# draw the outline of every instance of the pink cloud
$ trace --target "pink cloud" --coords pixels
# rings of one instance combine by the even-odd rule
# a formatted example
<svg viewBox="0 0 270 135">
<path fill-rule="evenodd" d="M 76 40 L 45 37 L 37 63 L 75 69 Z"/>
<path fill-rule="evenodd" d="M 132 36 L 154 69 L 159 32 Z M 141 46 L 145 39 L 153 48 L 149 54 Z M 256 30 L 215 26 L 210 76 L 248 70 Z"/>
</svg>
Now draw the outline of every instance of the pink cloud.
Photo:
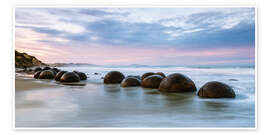
<svg viewBox="0 0 270 135">
<path fill-rule="evenodd" d="M 192 50 L 192 48 L 188 50 L 179 49 L 173 48 L 158 48 L 136 47 L 131 47 L 127 45 L 101 45 L 97 44 L 81 45 L 70 45 L 68 40 L 57 37 L 52 37 L 45 34 L 41 34 L 24 28 L 16 28 L 16 36 L 15 43 L 17 51 L 25 52 L 35 56 L 44 62 L 49 63 L 62 62 L 67 63 L 71 62 L 78 63 L 107 64 L 120 64 L 124 65 L 129 64 L 151 64 L 155 65 L 162 64 L 175 64 L 177 61 L 177 64 L 185 64 L 191 62 L 195 64 L 202 63 L 224 63 L 232 61 L 238 62 L 234 60 L 222 60 L 213 62 L 209 61 L 200 61 L 195 59 L 202 58 L 208 58 L 212 57 L 219 58 L 244 57 L 254 59 L 255 49 L 253 48 L 245 48 L 241 47 L 229 48 L 225 48 L 206 50 Z M 67 45 L 49 45 L 39 41 L 45 39 L 52 40 L 57 43 L 67 43 Z M 175 60 L 176 57 L 179 60 Z"/>
</svg>

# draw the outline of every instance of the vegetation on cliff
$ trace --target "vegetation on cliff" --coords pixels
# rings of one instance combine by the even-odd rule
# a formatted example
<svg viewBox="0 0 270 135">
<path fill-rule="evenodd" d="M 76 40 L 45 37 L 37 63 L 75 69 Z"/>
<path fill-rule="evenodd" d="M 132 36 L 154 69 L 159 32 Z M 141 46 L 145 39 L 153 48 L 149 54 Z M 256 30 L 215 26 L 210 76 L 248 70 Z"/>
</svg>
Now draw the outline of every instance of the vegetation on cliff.
<svg viewBox="0 0 270 135">
<path fill-rule="evenodd" d="M 15 50 L 15 67 L 18 68 L 32 67 L 35 66 L 45 66 L 46 64 L 42 62 L 33 56 L 29 55 L 26 53 L 21 53 Z"/>
</svg>

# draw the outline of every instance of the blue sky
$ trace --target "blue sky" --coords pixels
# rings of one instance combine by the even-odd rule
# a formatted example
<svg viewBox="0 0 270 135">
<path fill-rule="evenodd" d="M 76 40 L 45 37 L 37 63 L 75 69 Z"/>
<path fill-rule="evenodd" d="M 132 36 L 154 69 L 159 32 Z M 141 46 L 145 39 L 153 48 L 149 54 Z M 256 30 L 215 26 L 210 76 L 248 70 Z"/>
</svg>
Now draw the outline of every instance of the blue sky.
<svg viewBox="0 0 270 135">
<path fill-rule="evenodd" d="M 170 65 L 181 64 L 186 65 L 209 64 L 254 64 L 255 58 L 255 8 L 16 8 L 15 15 L 15 38 L 16 49 L 34 55 L 44 61 L 49 63 L 60 62 L 78 62 L 98 64 L 135 64 Z"/>
</svg>

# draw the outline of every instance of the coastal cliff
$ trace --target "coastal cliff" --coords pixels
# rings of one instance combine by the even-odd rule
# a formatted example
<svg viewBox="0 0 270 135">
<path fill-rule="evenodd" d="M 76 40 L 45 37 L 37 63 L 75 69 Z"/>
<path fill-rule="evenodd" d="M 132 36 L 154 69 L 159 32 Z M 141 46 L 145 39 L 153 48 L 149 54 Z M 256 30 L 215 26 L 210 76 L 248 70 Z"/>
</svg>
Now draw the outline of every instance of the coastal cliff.
<svg viewBox="0 0 270 135">
<path fill-rule="evenodd" d="M 18 68 L 30 67 L 37 66 L 45 66 L 46 64 L 42 62 L 35 57 L 27 54 L 28 53 L 21 53 L 15 50 L 15 67 Z"/>
</svg>

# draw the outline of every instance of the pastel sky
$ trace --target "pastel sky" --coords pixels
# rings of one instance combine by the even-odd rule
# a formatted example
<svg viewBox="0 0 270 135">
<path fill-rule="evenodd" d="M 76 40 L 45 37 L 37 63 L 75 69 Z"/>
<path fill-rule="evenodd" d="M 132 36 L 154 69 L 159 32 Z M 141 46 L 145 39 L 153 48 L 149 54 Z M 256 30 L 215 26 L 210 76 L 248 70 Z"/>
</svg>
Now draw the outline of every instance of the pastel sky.
<svg viewBox="0 0 270 135">
<path fill-rule="evenodd" d="M 159 65 L 191 65 L 224 64 L 254 64 L 255 58 L 255 8 L 20 8 L 15 9 L 15 49 L 21 52 L 25 52 L 36 57 L 46 63 L 87 63 L 103 65 L 123 65 L 136 64 Z"/>
</svg>

